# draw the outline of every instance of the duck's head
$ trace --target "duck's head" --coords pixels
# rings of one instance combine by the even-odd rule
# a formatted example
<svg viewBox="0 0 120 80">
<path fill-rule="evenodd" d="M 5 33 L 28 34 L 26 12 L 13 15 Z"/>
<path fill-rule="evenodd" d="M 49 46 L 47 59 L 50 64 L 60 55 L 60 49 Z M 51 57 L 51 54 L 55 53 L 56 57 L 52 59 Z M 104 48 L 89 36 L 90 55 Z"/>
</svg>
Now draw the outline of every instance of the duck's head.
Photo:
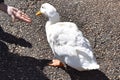
<svg viewBox="0 0 120 80">
<path fill-rule="evenodd" d="M 36 14 L 37 16 L 43 14 L 50 18 L 51 17 L 53 17 L 57 12 L 55 8 L 55 7 L 48 3 L 43 3 L 45 4 L 42 4 L 40 9 Z"/>
</svg>

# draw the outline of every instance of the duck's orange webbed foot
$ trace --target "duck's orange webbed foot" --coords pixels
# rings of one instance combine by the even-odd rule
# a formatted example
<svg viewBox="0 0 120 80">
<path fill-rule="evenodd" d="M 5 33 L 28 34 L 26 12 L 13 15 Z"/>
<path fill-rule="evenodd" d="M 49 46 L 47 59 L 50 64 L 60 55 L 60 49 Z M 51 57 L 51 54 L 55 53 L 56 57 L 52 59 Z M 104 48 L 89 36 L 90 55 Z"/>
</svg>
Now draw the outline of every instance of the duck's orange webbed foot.
<svg viewBox="0 0 120 80">
<path fill-rule="evenodd" d="M 64 67 L 64 65 L 61 61 L 57 59 L 53 59 L 51 63 L 47 64 L 50 66 L 57 67 Z"/>
</svg>

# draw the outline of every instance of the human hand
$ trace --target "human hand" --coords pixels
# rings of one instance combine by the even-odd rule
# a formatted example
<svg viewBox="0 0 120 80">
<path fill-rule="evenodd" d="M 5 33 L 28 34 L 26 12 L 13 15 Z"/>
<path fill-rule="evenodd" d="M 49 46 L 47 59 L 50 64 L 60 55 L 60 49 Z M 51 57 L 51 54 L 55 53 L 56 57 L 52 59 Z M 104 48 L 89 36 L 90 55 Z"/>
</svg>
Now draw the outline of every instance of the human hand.
<svg viewBox="0 0 120 80">
<path fill-rule="evenodd" d="M 30 23 L 32 21 L 30 17 L 28 15 L 14 7 L 10 6 L 8 6 L 7 8 L 7 12 L 12 18 L 13 23 L 14 22 L 16 18 L 24 21 Z"/>
</svg>

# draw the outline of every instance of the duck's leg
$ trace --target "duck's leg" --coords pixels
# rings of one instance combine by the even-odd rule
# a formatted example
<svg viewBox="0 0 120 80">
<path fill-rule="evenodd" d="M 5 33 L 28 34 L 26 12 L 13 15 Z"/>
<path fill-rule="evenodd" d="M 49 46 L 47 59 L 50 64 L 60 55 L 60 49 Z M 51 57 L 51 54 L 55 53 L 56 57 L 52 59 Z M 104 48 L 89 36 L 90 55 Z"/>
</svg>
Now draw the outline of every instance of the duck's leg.
<svg viewBox="0 0 120 80">
<path fill-rule="evenodd" d="M 51 63 L 47 64 L 50 66 L 59 67 L 64 67 L 65 66 L 61 61 L 57 59 L 53 59 Z"/>
</svg>

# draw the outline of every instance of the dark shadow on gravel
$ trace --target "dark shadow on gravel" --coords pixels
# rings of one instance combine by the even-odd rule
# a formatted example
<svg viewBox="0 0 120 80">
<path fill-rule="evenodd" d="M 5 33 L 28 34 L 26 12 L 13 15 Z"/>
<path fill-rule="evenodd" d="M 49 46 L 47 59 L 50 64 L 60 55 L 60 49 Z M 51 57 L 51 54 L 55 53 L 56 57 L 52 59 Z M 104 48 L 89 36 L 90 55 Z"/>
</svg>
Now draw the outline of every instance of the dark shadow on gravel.
<svg viewBox="0 0 120 80">
<path fill-rule="evenodd" d="M 32 47 L 31 43 L 30 43 L 22 38 L 18 38 L 8 33 L 3 31 L 2 27 L 0 25 L 0 40 L 5 41 L 5 42 L 13 44 L 18 45 L 25 47 L 31 48 Z"/>
<path fill-rule="evenodd" d="M 34 58 L 21 56 L 17 55 L 18 54 L 8 52 L 8 50 L 9 50 L 7 45 L 4 42 L 0 41 L 0 80 L 48 80 L 48 79 L 45 75 L 42 70 L 43 70 L 43 69 L 47 64 L 48 61 L 46 60 L 38 60 Z"/>
<path fill-rule="evenodd" d="M 104 73 L 99 70 L 83 71 L 78 71 L 70 67 L 68 67 L 67 70 L 64 70 L 70 75 L 71 79 L 72 80 L 110 80 Z"/>
</svg>

